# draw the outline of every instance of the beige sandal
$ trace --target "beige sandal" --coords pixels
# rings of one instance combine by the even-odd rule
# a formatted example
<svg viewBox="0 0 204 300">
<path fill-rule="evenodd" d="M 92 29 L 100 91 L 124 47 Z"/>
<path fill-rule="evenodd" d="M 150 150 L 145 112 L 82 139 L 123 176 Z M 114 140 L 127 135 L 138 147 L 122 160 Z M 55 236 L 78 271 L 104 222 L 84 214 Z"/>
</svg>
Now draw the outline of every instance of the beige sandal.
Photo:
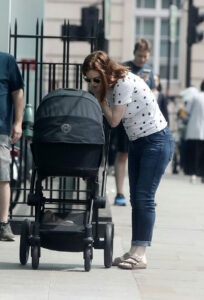
<svg viewBox="0 0 204 300">
<path fill-rule="evenodd" d="M 130 255 L 128 252 L 124 254 L 124 255 L 120 257 L 116 257 L 112 263 L 112 266 L 117 266 L 125 260 L 129 258 L 130 256 Z"/>
<path fill-rule="evenodd" d="M 132 257 L 134 256 L 129 256 L 129 258 L 125 259 L 120 263 L 118 265 L 119 268 L 124 269 L 132 270 L 137 269 L 146 269 L 147 265 L 147 263 L 143 262 L 140 258 Z"/>
</svg>

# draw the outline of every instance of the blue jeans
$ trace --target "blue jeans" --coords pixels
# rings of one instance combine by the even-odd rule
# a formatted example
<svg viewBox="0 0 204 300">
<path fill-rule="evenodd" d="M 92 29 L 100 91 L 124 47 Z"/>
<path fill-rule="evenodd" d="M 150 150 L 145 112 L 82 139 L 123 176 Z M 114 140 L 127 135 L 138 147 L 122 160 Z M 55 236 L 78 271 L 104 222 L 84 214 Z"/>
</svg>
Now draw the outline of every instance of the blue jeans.
<svg viewBox="0 0 204 300">
<path fill-rule="evenodd" d="M 132 208 L 132 245 L 139 246 L 150 246 L 152 238 L 153 230 L 155 219 L 155 194 L 162 176 L 169 162 L 173 158 L 174 144 L 173 138 L 167 126 L 166 128 L 158 132 L 145 137 L 140 138 L 134 141 L 130 141 L 129 146 L 128 163 L 130 194 L 130 200 Z"/>
</svg>

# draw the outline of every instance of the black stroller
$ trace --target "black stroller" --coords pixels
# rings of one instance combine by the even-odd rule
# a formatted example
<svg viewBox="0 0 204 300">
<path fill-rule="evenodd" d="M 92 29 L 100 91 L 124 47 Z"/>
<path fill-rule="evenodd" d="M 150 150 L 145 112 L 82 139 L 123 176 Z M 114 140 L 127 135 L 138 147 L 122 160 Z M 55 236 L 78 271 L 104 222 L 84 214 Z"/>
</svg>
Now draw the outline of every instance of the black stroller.
<svg viewBox="0 0 204 300">
<path fill-rule="evenodd" d="M 104 264 L 107 269 L 112 266 L 113 243 L 114 227 L 112 221 L 104 224 L 103 236 L 99 236 L 99 223 L 98 216 L 99 208 L 105 208 L 106 198 L 105 199 L 106 179 L 106 165 L 108 150 L 107 142 L 104 167 L 101 186 L 99 183 L 99 169 L 102 159 L 105 141 L 103 126 L 103 119 L 100 106 L 95 98 L 89 93 L 81 90 L 69 89 L 60 89 L 47 94 L 37 109 L 34 127 L 34 133 L 31 148 L 35 167 L 32 173 L 30 192 L 28 196 L 28 205 L 34 206 L 34 213 L 35 221 L 31 224 L 30 220 L 26 219 L 22 224 L 20 242 L 20 261 L 24 266 L 28 260 L 30 247 L 31 248 L 32 268 L 37 269 L 39 265 L 40 251 L 40 247 L 58 251 L 83 252 L 84 258 L 84 265 L 85 271 L 89 271 L 91 267 L 91 263 L 93 256 L 93 248 L 98 249 L 104 249 Z M 74 190 L 71 194 L 68 199 L 63 198 L 45 197 L 42 182 L 47 181 L 49 176 L 53 180 L 57 177 L 67 177 L 73 180 Z M 79 180 L 83 181 L 83 190 L 79 190 Z M 52 210 L 46 210 L 49 204 Z"/>
</svg>

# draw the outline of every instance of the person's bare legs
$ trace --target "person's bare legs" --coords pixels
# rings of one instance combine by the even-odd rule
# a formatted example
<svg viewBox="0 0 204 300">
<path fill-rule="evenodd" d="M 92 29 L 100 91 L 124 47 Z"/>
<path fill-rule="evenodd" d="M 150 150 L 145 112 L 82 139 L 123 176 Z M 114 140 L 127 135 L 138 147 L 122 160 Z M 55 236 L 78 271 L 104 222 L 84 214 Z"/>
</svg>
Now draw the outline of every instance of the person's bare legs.
<svg viewBox="0 0 204 300">
<path fill-rule="evenodd" d="M 8 221 L 9 208 L 10 202 L 10 186 L 9 182 L 0 182 L 0 222 L 2 222 L 7 223 Z"/>
<path fill-rule="evenodd" d="M 125 176 L 126 168 L 126 164 L 128 156 L 128 153 L 118 152 L 116 157 L 115 168 L 115 175 L 116 185 L 117 193 L 119 193 L 123 194 L 123 187 Z"/>
<path fill-rule="evenodd" d="M 145 252 L 146 254 L 146 246 L 131 246 L 130 250 L 129 251 L 130 256 L 134 257 L 138 257 L 142 259 L 141 260 L 145 263 L 147 263 L 146 257 Z"/>
<path fill-rule="evenodd" d="M 126 200 L 123 194 L 123 188 L 125 176 L 126 170 L 126 164 L 128 156 L 128 153 L 118 152 L 116 156 L 115 167 L 115 172 L 116 188 L 117 192 L 116 193 L 115 201 L 115 205 L 126 205 Z"/>
<path fill-rule="evenodd" d="M 15 241 L 15 236 L 12 231 L 12 230 L 8 221 L 9 210 L 10 202 L 10 183 L 8 182 L 0 182 L 0 240 L 9 241 Z"/>
</svg>

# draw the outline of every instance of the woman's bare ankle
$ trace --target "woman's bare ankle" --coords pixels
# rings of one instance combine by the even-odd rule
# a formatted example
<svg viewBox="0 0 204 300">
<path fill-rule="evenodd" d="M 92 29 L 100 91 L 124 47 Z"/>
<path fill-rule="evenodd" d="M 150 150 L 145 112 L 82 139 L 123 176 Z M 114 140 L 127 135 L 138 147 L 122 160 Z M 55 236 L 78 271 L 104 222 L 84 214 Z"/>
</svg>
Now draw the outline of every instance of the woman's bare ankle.
<svg viewBox="0 0 204 300">
<path fill-rule="evenodd" d="M 147 263 L 146 254 L 145 255 L 146 249 L 146 247 L 144 246 L 134 246 L 132 245 L 128 253 L 130 254 L 130 256 L 137 258 L 139 259 L 137 260 L 143 261 L 141 262 Z"/>
</svg>

